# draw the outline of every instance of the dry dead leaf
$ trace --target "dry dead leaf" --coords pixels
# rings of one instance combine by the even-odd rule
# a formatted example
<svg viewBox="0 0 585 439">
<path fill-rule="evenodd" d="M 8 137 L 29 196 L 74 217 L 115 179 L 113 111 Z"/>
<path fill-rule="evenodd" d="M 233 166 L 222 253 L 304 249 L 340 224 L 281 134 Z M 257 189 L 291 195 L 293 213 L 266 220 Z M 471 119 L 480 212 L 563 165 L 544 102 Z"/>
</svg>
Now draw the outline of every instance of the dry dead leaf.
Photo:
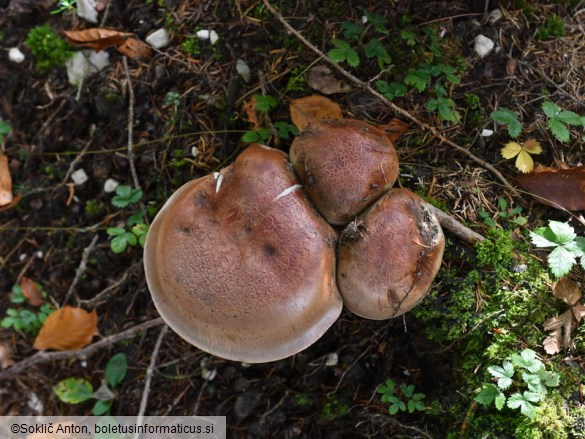
<svg viewBox="0 0 585 439">
<path fill-rule="evenodd" d="M 0 346 L 0 370 L 6 369 L 7 368 L 14 364 L 14 360 L 12 358 L 10 354 L 10 350 L 7 344 L 5 343 L 1 343 Z"/>
<path fill-rule="evenodd" d="M 79 31 L 64 31 L 65 36 L 72 45 L 91 48 L 98 52 L 107 48 L 122 45 L 132 34 L 111 29 L 99 28 L 93 28 Z"/>
<path fill-rule="evenodd" d="M 563 208 L 569 210 L 585 210 L 585 166 L 581 166 L 568 169 L 554 169 L 548 168 L 518 176 L 516 179 L 519 185 L 542 203 L 557 208 Z"/>
<path fill-rule="evenodd" d="M 582 295 L 580 287 L 574 282 L 570 278 L 564 277 L 554 284 L 553 289 L 553 294 L 558 298 L 570 305 L 574 305 L 581 297 Z"/>
<path fill-rule="evenodd" d="M 141 59 L 148 58 L 152 56 L 152 52 L 150 48 L 143 42 L 139 40 L 132 37 L 128 37 L 125 42 L 117 47 L 117 50 L 122 54 L 132 59 Z"/>
<path fill-rule="evenodd" d="M 80 349 L 88 345 L 91 341 L 94 335 L 98 335 L 97 324 L 98 318 L 95 310 L 88 312 L 83 309 L 66 306 L 55 311 L 48 316 L 43 325 L 34 343 L 33 348 L 40 350 L 50 349 L 61 350 L 73 350 Z"/>
<path fill-rule="evenodd" d="M 546 321 L 543 325 L 544 330 L 551 333 L 558 330 L 563 330 L 563 346 L 567 348 L 570 346 L 571 338 L 571 333 L 573 329 L 573 315 L 570 309 L 559 316 L 553 317 Z"/>
<path fill-rule="evenodd" d="M 325 97 L 318 95 L 313 95 L 302 98 L 292 100 L 290 104 L 290 113 L 292 122 L 299 130 L 303 130 L 310 122 L 326 119 L 343 119 L 341 108 L 338 104 Z"/>
<path fill-rule="evenodd" d="M 403 122 L 398 119 L 392 118 L 388 124 L 377 127 L 384 131 L 391 142 L 395 141 L 403 134 L 409 129 L 410 125 Z"/>
<path fill-rule="evenodd" d="M 257 129 L 260 125 L 260 123 L 255 99 L 253 97 L 243 104 L 243 110 L 246 116 L 247 120 L 251 125 L 253 130 Z"/>
<path fill-rule="evenodd" d="M 20 286 L 22 290 L 23 295 L 32 306 L 39 306 L 44 305 L 45 301 L 43 297 L 42 292 L 39 287 L 38 284 L 31 279 L 23 276 L 20 281 Z"/>
<path fill-rule="evenodd" d="M 561 351 L 562 345 L 562 337 L 561 330 L 560 328 L 550 333 L 548 337 L 543 341 L 543 347 L 546 352 L 550 355 L 556 354 Z"/>
<path fill-rule="evenodd" d="M 350 92 L 351 87 L 335 77 L 331 69 L 325 65 L 318 65 L 312 68 L 311 68 L 307 76 L 307 82 L 310 87 L 324 94 L 345 93 Z"/>
<path fill-rule="evenodd" d="M 577 322 L 580 322 L 585 316 L 585 305 L 579 302 L 572 307 L 571 310 Z"/>
<path fill-rule="evenodd" d="M 12 188 L 12 183 L 11 176 L 8 164 L 8 160 L 6 156 L 0 151 L 0 206 L 5 206 L 11 203 L 13 199 Z"/>
</svg>

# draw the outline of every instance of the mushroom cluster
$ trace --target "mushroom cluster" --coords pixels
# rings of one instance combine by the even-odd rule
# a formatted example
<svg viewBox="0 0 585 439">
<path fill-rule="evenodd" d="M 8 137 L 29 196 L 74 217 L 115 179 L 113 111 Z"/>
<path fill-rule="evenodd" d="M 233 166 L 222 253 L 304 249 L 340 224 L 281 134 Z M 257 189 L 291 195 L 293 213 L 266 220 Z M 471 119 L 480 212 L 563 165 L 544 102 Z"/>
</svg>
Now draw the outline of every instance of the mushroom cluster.
<svg viewBox="0 0 585 439">
<path fill-rule="evenodd" d="M 216 173 L 192 181 L 179 188 L 164 205 L 152 223 L 145 245 L 144 261 L 147 283 L 156 307 L 169 326 L 190 343 L 210 353 L 226 359 L 254 363 L 278 360 L 299 352 L 317 341 L 339 317 L 343 305 L 356 314 L 371 319 L 387 319 L 406 313 L 425 296 L 440 266 L 444 245 L 444 238 L 440 225 L 428 205 L 417 195 L 404 189 L 391 189 L 398 175 L 398 158 L 393 145 L 384 132 L 364 122 L 344 119 L 313 123 L 294 140 L 288 157 L 281 151 L 257 144 L 251 145 L 229 166 Z"/>
</svg>

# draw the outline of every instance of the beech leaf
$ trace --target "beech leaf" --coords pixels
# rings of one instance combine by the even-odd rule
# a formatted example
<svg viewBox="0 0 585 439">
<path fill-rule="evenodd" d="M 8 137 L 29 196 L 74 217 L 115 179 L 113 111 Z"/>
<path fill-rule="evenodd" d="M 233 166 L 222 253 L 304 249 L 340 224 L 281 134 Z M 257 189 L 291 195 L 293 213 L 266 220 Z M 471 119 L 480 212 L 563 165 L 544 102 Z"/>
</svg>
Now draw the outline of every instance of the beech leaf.
<svg viewBox="0 0 585 439">
<path fill-rule="evenodd" d="M 585 210 L 585 166 L 581 166 L 568 169 L 548 169 L 523 175 L 517 177 L 516 180 L 520 187 L 528 192 L 540 202 L 547 205 L 557 208 L 561 208 L 569 210 Z"/>
<path fill-rule="evenodd" d="M 331 69 L 325 65 L 318 65 L 312 68 L 311 68 L 307 76 L 307 82 L 310 87 L 326 95 L 337 93 L 346 93 L 350 91 L 351 87 L 335 77 Z"/>
<path fill-rule="evenodd" d="M 395 141 L 403 134 L 409 129 L 410 125 L 405 123 L 398 119 L 392 118 L 388 124 L 377 127 L 384 131 L 391 142 Z"/>
<path fill-rule="evenodd" d="M 576 304 L 571 308 L 572 313 L 574 316 L 577 322 L 580 322 L 585 316 L 585 306 L 581 303 L 580 302 Z"/>
<path fill-rule="evenodd" d="M 338 104 L 325 97 L 318 95 L 312 95 L 306 97 L 292 100 L 290 104 L 290 113 L 293 124 L 300 130 L 302 130 L 312 122 L 324 119 L 343 119 L 341 108 Z"/>
<path fill-rule="evenodd" d="M 556 282 L 553 287 L 553 294 L 558 298 L 564 301 L 569 305 L 573 305 L 581 298 L 582 294 L 579 286 L 574 282 L 570 279 L 565 277 Z"/>
<path fill-rule="evenodd" d="M 98 318 L 95 310 L 88 312 L 83 309 L 66 306 L 55 311 L 48 316 L 43 325 L 34 343 L 33 348 L 40 350 L 53 349 L 63 351 L 80 349 L 88 345 L 91 341 L 94 335 L 98 335 L 97 324 Z"/>
<path fill-rule="evenodd" d="M 148 58 L 152 56 L 152 50 L 143 42 L 133 37 L 129 37 L 121 44 L 117 48 L 118 52 L 132 59 L 141 59 Z"/>
<path fill-rule="evenodd" d="M 98 52 L 107 48 L 122 45 L 133 33 L 123 32 L 111 29 L 101 28 L 93 28 L 79 31 L 64 31 L 65 36 L 72 45 L 91 48 Z"/>
<path fill-rule="evenodd" d="M 548 335 L 543 342 L 543 347 L 545 351 L 550 355 L 556 354 L 561 351 L 562 343 L 562 339 L 561 328 L 555 330 Z"/>
<path fill-rule="evenodd" d="M 19 284 L 22 290 L 23 295 L 32 306 L 42 306 L 45 302 L 42 292 L 38 284 L 31 279 L 23 276 Z"/>
</svg>

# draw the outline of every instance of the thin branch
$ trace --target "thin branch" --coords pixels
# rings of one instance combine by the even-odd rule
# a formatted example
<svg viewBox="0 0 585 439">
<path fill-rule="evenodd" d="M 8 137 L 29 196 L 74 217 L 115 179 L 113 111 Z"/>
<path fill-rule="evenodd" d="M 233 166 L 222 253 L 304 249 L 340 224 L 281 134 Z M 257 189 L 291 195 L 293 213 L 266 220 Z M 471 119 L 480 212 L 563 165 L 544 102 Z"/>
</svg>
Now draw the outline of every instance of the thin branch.
<svg viewBox="0 0 585 439">
<path fill-rule="evenodd" d="M 357 86 L 367 91 L 371 94 L 376 97 L 396 113 L 401 115 L 415 123 L 421 128 L 430 132 L 443 143 L 448 145 L 467 156 L 473 161 L 492 172 L 515 196 L 521 198 L 518 192 L 507 180 L 501 173 L 490 164 L 476 156 L 467 149 L 459 145 L 448 139 L 440 133 L 438 129 L 420 120 L 409 112 L 391 102 L 369 85 L 365 83 L 347 71 L 337 63 L 333 61 L 324 53 L 310 42 L 286 21 L 280 13 L 272 6 L 268 0 L 262 0 L 265 6 L 284 27 L 304 44 L 328 63 L 345 77 Z"/>
<path fill-rule="evenodd" d="M 463 241 L 473 245 L 480 241 L 482 241 L 486 238 L 462 224 L 452 216 L 431 205 L 431 207 L 441 226 L 451 232 Z"/>
<path fill-rule="evenodd" d="M 69 289 L 62 303 L 62 306 L 66 304 L 73 293 L 78 284 L 81 277 L 87 269 L 87 262 L 92 251 L 96 244 L 98 240 L 99 236 L 96 234 L 88 247 L 85 248 L 82 255 L 82 259 L 78 268 L 74 279 L 71 284 Z"/>
<path fill-rule="evenodd" d="M 127 83 L 129 99 L 128 120 L 128 124 L 127 128 L 128 132 L 128 141 L 127 152 L 133 181 L 136 189 L 140 189 L 140 184 L 135 166 L 134 159 L 133 136 L 134 111 L 135 101 L 135 97 L 127 61 L 127 57 L 123 57 L 123 62 Z"/>
<path fill-rule="evenodd" d="M 85 359 L 92 355 L 101 349 L 108 347 L 123 340 L 135 337 L 139 333 L 153 327 L 164 324 L 163 318 L 159 317 L 140 324 L 118 334 L 112 335 L 82 349 L 73 351 L 51 352 L 41 351 L 15 364 L 9 368 L 0 372 L 0 380 L 28 370 L 31 366 L 49 363 L 55 361 L 74 358 L 81 359 Z"/>
</svg>

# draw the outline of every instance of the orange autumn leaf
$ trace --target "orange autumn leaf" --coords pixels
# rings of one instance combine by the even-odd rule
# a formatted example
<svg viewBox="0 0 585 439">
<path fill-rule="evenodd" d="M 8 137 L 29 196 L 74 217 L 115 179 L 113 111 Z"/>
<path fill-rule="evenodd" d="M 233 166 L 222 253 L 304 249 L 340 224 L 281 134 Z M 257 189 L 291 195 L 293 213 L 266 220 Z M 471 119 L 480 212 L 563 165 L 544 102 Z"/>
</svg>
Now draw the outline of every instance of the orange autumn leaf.
<svg viewBox="0 0 585 439">
<path fill-rule="evenodd" d="M 10 204 L 13 200 L 11 175 L 9 170 L 8 161 L 7 157 L 0 151 L 0 206 L 4 206 Z"/>
<path fill-rule="evenodd" d="M 99 28 L 92 28 L 79 31 L 64 31 L 64 33 L 69 42 L 73 45 L 91 48 L 98 52 L 107 48 L 122 45 L 132 34 L 111 29 Z"/>
<path fill-rule="evenodd" d="M 342 111 L 338 104 L 325 97 L 318 95 L 313 95 L 302 98 L 292 100 L 290 104 L 290 113 L 293 124 L 300 130 L 302 130 L 312 122 L 324 119 L 343 119 Z"/>
<path fill-rule="evenodd" d="M 132 59 L 139 59 L 148 58 L 152 55 L 152 51 L 146 44 L 141 41 L 134 38 L 130 37 L 122 44 L 117 47 L 117 50 L 122 54 Z"/>
<path fill-rule="evenodd" d="M 395 141 L 403 134 L 409 129 L 410 125 L 403 122 L 398 119 L 392 118 L 389 123 L 378 127 L 380 129 L 384 131 L 391 142 Z"/>
<path fill-rule="evenodd" d="M 23 276 L 20 281 L 19 286 L 21 287 L 22 293 L 27 300 L 30 305 L 34 306 L 39 306 L 44 305 L 45 301 L 43 297 L 42 292 L 38 284 L 31 279 Z"/>
<path fill-rule="evenodd" d="M 40 350 L 52 349 L 64 351 L 80 349 L 88 345 L 91 341 L 94 335 L 98 335 L 97 324 L 98 318 L 95 310 L 88 312 L 83 309 L 66 306 L 55 311 L 48 316 L 43 325 L 34 343 L 33 348 Z"/>
<path fill-rule="evenodd" d="M 253 97 L 243 104 L 243 110 L 246 116 L 247 120 L 251 125 L 253 130 L 256 130 L 260 125 L 260 123 L 255 99 Z"/>
</svg>

